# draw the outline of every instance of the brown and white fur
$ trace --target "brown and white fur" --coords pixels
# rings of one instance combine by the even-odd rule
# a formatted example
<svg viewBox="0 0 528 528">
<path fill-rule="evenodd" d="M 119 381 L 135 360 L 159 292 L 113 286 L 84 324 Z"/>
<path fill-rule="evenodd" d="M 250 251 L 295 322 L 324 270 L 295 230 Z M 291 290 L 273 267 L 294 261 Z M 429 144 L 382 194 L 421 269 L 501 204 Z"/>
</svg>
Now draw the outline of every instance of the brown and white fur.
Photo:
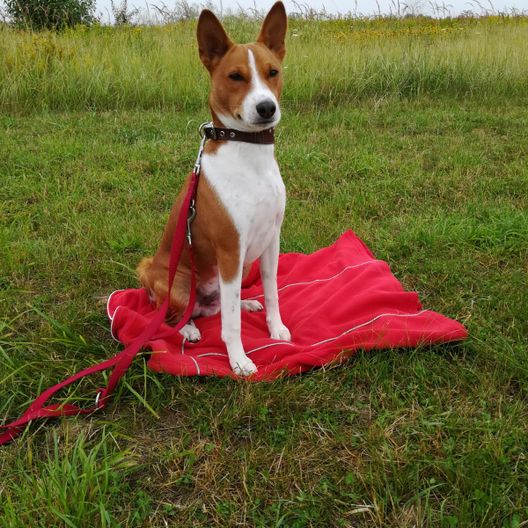
<svg viewBox="0 0 528 528">
<path fill-rule="evenodd" d="M 258 301 L 240 301 L 241 281 L 253 262 L 259 258 L 264 291 L 267 325 L 272 339 L 289 341 L 291 336 L 280 315 L 276 280 L 280 234 L 286 200 L 285 189 L 274 154 L 274 146 L 232 141 L 208 141 L 205 146 L 196 201 L 197 214 L 192 226 L 193 249 L 197 273 L 197 300 L 192 317 L 213 315 L 221 310 L 222 338 L 226 345 L 231 366 L 236 374 L 246 376 L 256 372 L 257 368 L 245 353 L 241 340 L 241 308 L 252 311 L 264 309 Z M 267 14 L 256 43 L 240 45 L 232 42 L 213 13 L 207 10 L 202 11 L 198 22 L 197 35 L 200 59 L 210 73 L 211 87 L 209 102 L 214 125 L 248 132 L 265 130 L 277 125 L 281 117 L 279 103 L 282 86 L 282 63 L 285 53 L 286 13 L 282 3 L 277 1 Z M 143 259 L 138 267 L 139 280 L 159 306 L 168 294 L 168 265 L 171 242 L 182 200 L 188 185 L 188 180 L 174 203 L 159 249 L 153 257 Z M 179 321 L 188 302 L 190 285 L 189 255 L 187 249 L 182 256 L 170 297 L 170 321 Z M 191 342 L 200 339 L 200 333 L 192 321 L 180 331 Z"/>
</svg>

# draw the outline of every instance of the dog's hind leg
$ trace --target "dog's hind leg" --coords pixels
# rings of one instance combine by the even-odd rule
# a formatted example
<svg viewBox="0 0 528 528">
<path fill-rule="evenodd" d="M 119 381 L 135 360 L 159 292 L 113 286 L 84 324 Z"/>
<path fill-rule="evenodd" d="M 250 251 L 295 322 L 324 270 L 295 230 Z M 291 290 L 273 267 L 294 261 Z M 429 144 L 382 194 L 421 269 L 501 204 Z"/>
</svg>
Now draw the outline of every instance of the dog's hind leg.
<svg viewBox="0 0 528 528">
<path fill-rule="evenodd" d="M 191 319 L 188 323 L 181 328 L 179 332 L 185 339 L 192 342 L 198 342 L 201 338 L 201 334 L 199 330 L 195 325 L 194 321 Z"/>
<path fill-rule="evenodd" d="M 261 311 L 263 310 L 263 306 L 259 301 L 250 299 L 248 300 L 242 300 L 241 303 L 241 308 L 242 310 L 250 312 Z"/>
</svg>

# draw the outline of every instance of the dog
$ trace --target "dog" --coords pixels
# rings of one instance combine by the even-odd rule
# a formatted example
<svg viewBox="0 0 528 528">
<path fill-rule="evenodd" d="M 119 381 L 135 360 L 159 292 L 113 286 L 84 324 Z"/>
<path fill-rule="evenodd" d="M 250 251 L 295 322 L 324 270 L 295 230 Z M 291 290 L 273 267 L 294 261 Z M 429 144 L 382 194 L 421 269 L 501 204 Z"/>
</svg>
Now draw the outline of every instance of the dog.
<svg viewBox="0 0 528 528">
<path fill-rule="evenodd" d="M 241 310 L 260 311 L 264 307 L 256 300 L 241 300 L 241 284 L 253 262 L 260 258 L 260 270 L 263 283 L 267 325 L 272 339 L 290 341 L 292 335 L 281 319 L 278 299 L 277 276 L 280 236 L 286 201 L 285 188 L 274 153 L 274 145 L 218 139 L 206 142 L 202 155 L 201 174 L 196 196 L 196 214 L 191 229 L 197 284 L 197 297 L 192 316 L 209 316 L 221 312 L 221 337 L 226 346 L 231 367 L 238 376 L 250 376 L 258 369 L 245 352 L 241 340 Z M 236 44 L 231 41 L 220 22 L 210 10 L 202 10 L 198 21 L 197 36 L 200 60 L 210 74 L 211 86 L 209 101 L 213 126 L 228 130 L 223 134 L 254 133 L 272 133 L 281 118 L 279 103 L 283 83 L 282 64 L 285 54 L 285 38 L 287 27 L 287 15 L 282 2 L 276 2 L 267 14 L 256 42 L 249 44 Z M 188 247 L 182 254 L 172 290 L 168 293 L 168 266 L 172 238 L 183 199 L 189 184 L 188 179 L 173 206 L 157 254 L 141 261 L 137 269 L 140 282 L 159 307 L 170 294 L 169 318 L 171 322 L 180 320 L 189 300 L 191 267 Z M 202 336 L 192 320 L 179 331 L 190 341 L 198 341 Z"/>
</svg>

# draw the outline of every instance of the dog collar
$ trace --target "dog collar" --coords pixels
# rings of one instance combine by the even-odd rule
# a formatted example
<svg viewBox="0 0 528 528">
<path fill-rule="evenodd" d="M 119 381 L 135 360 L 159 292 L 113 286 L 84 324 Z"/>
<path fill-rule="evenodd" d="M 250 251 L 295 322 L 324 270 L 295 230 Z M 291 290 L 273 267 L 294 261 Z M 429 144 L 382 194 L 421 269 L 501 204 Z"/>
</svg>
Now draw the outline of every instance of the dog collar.
<svg viewBox="0 0 528 528">
<path fill-rule="evenodd" d="M 219 141 L 238 141 L 257 144 L 274 144 L 274 128 L 270 128 L 259 132 L 247 132 L 234 129 L 220 128 L 207 124 L 202 129 L 204 136 L 208 139 Z"/>
</svg>

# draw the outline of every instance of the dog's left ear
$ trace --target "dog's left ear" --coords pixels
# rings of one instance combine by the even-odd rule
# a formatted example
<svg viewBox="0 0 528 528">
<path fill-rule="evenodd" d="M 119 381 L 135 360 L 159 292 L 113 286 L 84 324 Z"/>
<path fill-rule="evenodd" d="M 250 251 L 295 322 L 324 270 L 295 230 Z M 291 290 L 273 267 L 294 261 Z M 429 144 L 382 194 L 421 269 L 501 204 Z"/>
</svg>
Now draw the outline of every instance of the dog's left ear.
<svg viewBox="0 0 528 528">
<path fill-rule="evenodd" d="M 264 44 L 273 52 L 278 56 L 282 62 L 286 52 L 285 47 L 285 38 L 287 27 L 287 17 L 284 5 L 280 0 L 274 4 L 264 20 L 257 42 L 260 42 Z"/>
</svg>

